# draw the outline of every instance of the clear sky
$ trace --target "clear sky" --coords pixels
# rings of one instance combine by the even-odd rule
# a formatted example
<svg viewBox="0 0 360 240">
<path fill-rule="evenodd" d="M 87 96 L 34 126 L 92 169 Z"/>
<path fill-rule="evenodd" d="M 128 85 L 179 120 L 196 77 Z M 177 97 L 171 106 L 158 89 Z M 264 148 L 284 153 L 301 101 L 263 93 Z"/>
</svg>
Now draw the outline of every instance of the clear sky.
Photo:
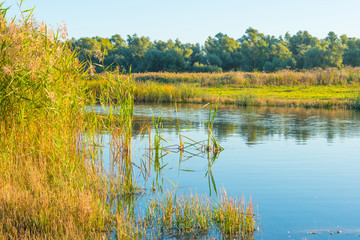
<svg viewBox="0 0 360 240">
<path fill-rule="evenodd" d="M 165 40 L 178 38 L 183 42 L 199 43 L 203 44 L 208 36 L 213 36 L 221 32 L 237 39 L 243 35 L 248 27 L 252 27 L 267 35 L 273 35 L 277 37 L 286 33 L 294 34 L 300 30 L 307 30 L 313 35 L 320 38 L 325 37 L 329 31 L 334 31 L 337 35 L 345 34 L 351 37 L 360 37 L 360 0 L 250 0 L 246 1 L 240 0 L 130 0 L 64 0 L 60 1 L 52 0 L 24 0 L 23 9 L 35 7 L 35 16 L 37 20 L 45 22 L 55 27 L 63 21 L 67 25 L 69 37 L 92 37 L 96 36 L 109 37 L 115 34 L 119 34 L 124 38 L 135 33 L 142 36 L 148 36 L 152 40 Z M 4 5 L 13 7 L 8 16 L 18 15 L 16 0 L 7 0 Z"/>
</svg>

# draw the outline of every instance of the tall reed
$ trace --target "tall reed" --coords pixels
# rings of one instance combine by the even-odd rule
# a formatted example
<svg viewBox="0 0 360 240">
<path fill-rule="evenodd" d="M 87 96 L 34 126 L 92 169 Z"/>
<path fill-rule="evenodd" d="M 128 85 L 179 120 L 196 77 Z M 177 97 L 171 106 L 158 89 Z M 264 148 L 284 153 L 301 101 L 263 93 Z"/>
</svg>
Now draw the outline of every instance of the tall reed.
<svg viewBox="0 0 360 240">
<path fill-rule="evenodd" d="M 65 27 L 55 32 L 43 24 L 39 24 L 32 18 L 31 11 L 21 11 L 21 20 L 7 19 L 4 3 L 0 3 L 0 27 L 1 37 L 0 60 L 0 186 L 0 238 L 46 238 L 50 236 L 54 238 L 98 238 L 104 236 L 112 221 L 109 207 L 106 203 L 107 188 L 106 179 L 101 173 L 101 168 L 94 163 L 97 154 L 86 136 L 86 131 L 90 128 L 85 121 L 85 109 L 86 95 L 79 82 L 82 67 L 75 55 L 62 40 L 67 36 Z"/>
<path fill-rule="evenodd" d="M 209 152 L 211 151 L 214 155 L 215 154 L 218 152 L 223 150 L 219 142 L 213 133 L 213 125 L 217 111 L 218 107 L 218 105 L 217 103 L 213 112 L 212 109 L 212 105 L 210 102 L 208 118 L 207 122 L 205 119 L 205 125 L 207 126 L 207 130 L 208 134 L 207 144 L 205 147 L 206 151 Z"/>
</svg>

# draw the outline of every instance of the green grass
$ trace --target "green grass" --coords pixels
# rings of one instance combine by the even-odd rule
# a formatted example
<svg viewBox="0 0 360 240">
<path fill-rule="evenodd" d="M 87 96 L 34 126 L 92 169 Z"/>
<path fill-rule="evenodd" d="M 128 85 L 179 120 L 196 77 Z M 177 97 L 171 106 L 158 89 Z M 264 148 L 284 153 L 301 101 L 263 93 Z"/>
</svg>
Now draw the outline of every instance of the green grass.
<svg viewBox="0 0 360 240">
<path fill-rule="evenodd" d="M 359 86 L 261 86 L 263 87 L 241 88 L 234 87 L 216 88 L 203 88 L 204 94 L 207 95 L 217 95 L 225 97 L 236 97 L 245 94 L 249 95 L 253 95 L 260 99 L 276 99 L 299 100 L 330 100 L 334 99 L 339 100 L 348 100 L 353 98 L 357 94 L 359 90 Z"/>
<path fill-rule="evenodd" d="M 201 84 L 203 78 L 211 80 L 211 74 L 207 73 L 200 77 L 195 74 L 185 73 L 181 74 L 165 73 L 152 74 L 148 73 L 144 74 L 133 74 L 138 80 L 134 82 L 134 102 L 140 102 L 159 103 L 163 102 L 214 103 L 218 102 L 226 104 L 249 105 L 280 106 L 324 107 L 325 108 L 333 107 L 346 108 L 357 108 L 357 102 L 360 87 L 356 79 L 358 69 L 351 69 L 337 70 L 333 69 L 328 71 L 323 70 L 311 71 L 298 73 L 290 71 L 269 74 L 261 73 L 254 73 L 246 75 L 245 73 L 213 73 L 213 78 L 217 80 L 221 84 Z M 100 77 L 109 78 L 106 74 L 96 76 L 97 80 L 87 80 L 82 82 L 91 89 L 97 89 L 93 91 L 98 92 L 98 86 L 101 82 Z M 231 79 L 237 74 L 246 77 L 252 83 L 244 84 L 226 80 Z M 163 79 L 175 77 L 182 78 L 178 82 L 170 80 L 166 81 Z M 282 79 L 286 77 L 287 80 L 280 83 L 278 79 Z M 161 74 L 161 82 L 156 76 Z M 346 78 L 351 78 L 351 81 Z"/>
</svg>

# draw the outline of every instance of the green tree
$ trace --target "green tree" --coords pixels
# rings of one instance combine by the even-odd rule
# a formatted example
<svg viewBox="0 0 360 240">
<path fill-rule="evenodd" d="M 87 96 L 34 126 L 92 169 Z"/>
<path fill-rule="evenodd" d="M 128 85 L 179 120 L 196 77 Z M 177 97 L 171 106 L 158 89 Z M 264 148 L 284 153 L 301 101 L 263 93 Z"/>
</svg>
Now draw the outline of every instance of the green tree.
<svg viewBox="0 0 360 240">
<path fill-rule="evenodd" d="M 225 35 L 219 32 L 214 38 L 210 37 L 208 39 L 205 43 L 205 52 L 208 56 L 208 64 L 217 66 L 227 71 L 232 70 L 236 70 L 237 66 L 236 52 L 238 52 L 240 48 L 240 44 L 236 40 Z"/>
<path fill-rule="evenodd" d="M 326 38 L 324 39 L 328 42 L 327 51 L 329 52 L 328 57 L 328 66 L 333 67 L 340 67 L 342 66 L 344 50 L 348 47 L 342 43 L 341 38 L 340 40 L 334 32 L 329 32 Z"/>
</svg>

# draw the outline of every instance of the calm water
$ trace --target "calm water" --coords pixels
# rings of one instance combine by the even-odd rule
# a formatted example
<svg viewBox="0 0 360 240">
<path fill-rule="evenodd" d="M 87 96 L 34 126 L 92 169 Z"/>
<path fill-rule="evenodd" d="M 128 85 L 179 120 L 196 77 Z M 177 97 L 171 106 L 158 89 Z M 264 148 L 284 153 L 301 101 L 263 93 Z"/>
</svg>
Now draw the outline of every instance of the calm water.
<svg viewBox="0 0 360 240">
<path fill-rule="evenodd" d="M 220 106 L 214 122 L 214 132 L 224 149 L 214 163 L 211 170 L 215 182 L 209 181 L 208 158 L 194 147 L 182 156 L 168 148 L 169 152 L 161 161 L 162 171 L 158 174 L 154 173 L 147 182 L 140 178 L 139 183 L 147 188 L 157 181 L 165 188 L 173 188 L 175 183 L 178 192 L 186 193 L 195 192 L 214 196 L 214 183 L 218 191 L 224 188 L 228 195 L 250 197 L 257 206 L 257 212 L 260 217 L 260 232 L 255 239 L 360 239 L 360 113 L 355 111 L 293 108 L 251 107 Z M 164 147 L 179 143 L 177 124 L 181 126 L 181 135 L 197 141 L 207 140 L 207 133 L 204 122 L 208 115 L 208 106 L 204 108 L 200 105 L 178 105 L 177 113 L 173 105 L 137 105 L 135 109 L 136 128 L 155 117 L 163 116 L 163 137 L 167 142 L 162 143 Z M 134 159 L 144 159 L 143 149 L 148 146 L 146 136 L 142 139 L 138 137 L 134 140 Z M 342 234 L 335 234 L 340 229 Z M 335 233 L 331 237 L 330 232 Z"/>
</svg>

